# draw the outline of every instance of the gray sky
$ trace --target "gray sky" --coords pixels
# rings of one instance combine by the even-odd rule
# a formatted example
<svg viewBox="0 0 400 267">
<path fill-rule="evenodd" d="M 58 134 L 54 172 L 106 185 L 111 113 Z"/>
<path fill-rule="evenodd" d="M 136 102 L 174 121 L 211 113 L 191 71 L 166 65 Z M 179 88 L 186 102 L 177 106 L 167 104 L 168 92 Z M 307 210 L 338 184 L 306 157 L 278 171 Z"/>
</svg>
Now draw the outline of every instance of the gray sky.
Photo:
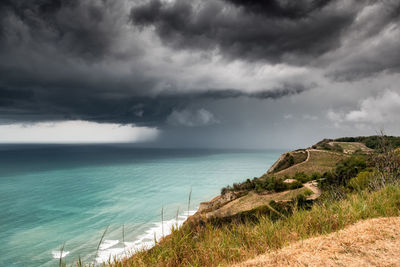
<svg viewBox="0 0 400 267">
<path fill-rule="evenodd" d="M 258 0 L 136 0 L 83 0 L 6 0 L 0 2 L 0 142 L 88 142 L 93 135 L 93 142 L 147 142 L 148 146 L 198 147 L 289 148 L 306 146 L 326 137 L 371 135 L 383 128 L 390 135 L 400 135 L 400 3 L 396 0 L 369 1 L 365 0 Z"/>
</svg>

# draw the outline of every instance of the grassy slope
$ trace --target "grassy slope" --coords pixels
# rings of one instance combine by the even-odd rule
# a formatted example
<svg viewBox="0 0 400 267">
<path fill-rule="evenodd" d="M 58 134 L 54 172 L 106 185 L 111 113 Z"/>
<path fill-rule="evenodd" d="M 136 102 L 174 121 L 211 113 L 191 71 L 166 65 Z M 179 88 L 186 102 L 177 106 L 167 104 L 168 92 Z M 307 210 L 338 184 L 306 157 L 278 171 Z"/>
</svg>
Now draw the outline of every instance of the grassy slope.
<svg viewBox="0 0 400 267">
<path fill-rule="evenodd" d="M 118 262 L 113 266 L 213 266 L 240 262 L 265 252 L 266 250 L 279 248 L 295 241 L 339 230 L 362 219 L 379 217 L 400 216 L 400 186 L 389 186 L 382 190 L 370 193 L 364 192 L 351 194 L 345 200 L 322 203 L 321 205 L 315 205 L 309 210 L 299 210 L 286 219 L 271 221 L 268 217 L 259 216 L 259 223 L 231 224 L 220 227 L 209 225 L 195 230 L 187 227 L 175 231 L 151 250 L 137 253 L 133 257 L 122 262 Z"/>
<path fill-rule="evenodd" d="M 340 231 L 326 235 L 323 235 L 294 243 L 281 249 L 272 251 L 245 262 L 235 265 L 235 267 L 270 266 L 276 267 L 279 266 L 400 266 L 400 217 L 386 217 L 363 220 Z"/>
<path fill-rule="evenodd" d="M 316 172 L 323 173 L 334 168 L 339 161 L 347 157 L 345 154 L 334 152 L 310 150 L 310 157 L 307 162 L 301 163 L 292 167 L 275 174 L 273 174 L 277 177 L 283 177 L 287 175 L 291 177 L 295 175 L 297 171 L 298 172 L 303 172 L 309 175 Z"/>
</svg>

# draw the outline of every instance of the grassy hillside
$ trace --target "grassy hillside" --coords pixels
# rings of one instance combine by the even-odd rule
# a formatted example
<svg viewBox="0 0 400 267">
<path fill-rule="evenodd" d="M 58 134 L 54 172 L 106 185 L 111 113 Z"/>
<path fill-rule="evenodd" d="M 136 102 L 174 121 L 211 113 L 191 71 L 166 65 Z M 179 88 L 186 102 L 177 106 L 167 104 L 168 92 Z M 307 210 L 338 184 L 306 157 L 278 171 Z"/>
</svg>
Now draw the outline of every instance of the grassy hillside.
<svg viewBox="0 0 400 267">
<path fill-rule="evenodd" d="M 314 205 L 310 210 L 296 209 L 291 216 L 278 220 L 271 220 L 268 216 L 258 215 L 255 220 L 237 224 L 233 223 L 220 226 L 215 226 L 211 224 L 195 229 L 187 226 L 175 231 L 153 248 L 148 251 L 139 252 L 129 259 L 111 264 L 114 266 L 214 266 L 238 262 L 245 260 L 265 252 L 266 250 L 280 248 L 294 241 L 332 232 L 363 219 L 380 217 L 399 216 L 400 198 L 400 186 L 396 185 L 387 187 L 377 192 L 362 192 L 349 194 L 345 199 L 334 201 L 325 201 L 318 205 Z"/>
<path fill-rule="evenodd" d="M 281 178 L 269 176 L 248 180 L 229 189 L 229 193 L 237 191 L 244 195 L 219 207 L 219 211 L 234 214 L 236 209 L 241 210 L 229 220 L 215 219 L 194 224 L 191 220 L 181 228 L 173 230 L 171 235 L 165 238 L 150 250 L 138 252 L 129 259 L 115 262 L 110 266 L 216 266 L 240 262 L 270 250 L 280 248 L 293 242 L 314 236 L 339 230 L 362 219 L 396 216 L 400 216 L 400 156 L 390 149 L 382 149 L 385 153 L 352 154 L 348 155 L 343 152 L 337 152 L 317 150 L 309 150 L 310 156 L 309 160 L 287 168 L 282 171 L 300 181 L 304 182 L 313 178 L 302 172 L 325 172 L 318 176 L 323 194 L 312 206 L 300 192 L 306 188 L 287 190 L 289 185 L 284 183 Z M 279 202 L 280 197 L 293 200 Z"/>
<path fill-rule="evenodd" d="M 338 162 L 348 157 L 347 155 L 340 153 L 327 151 L 317 150 L 309 150 L 310 156 L 308 161 L 301 164 L 295 165 L 290 168 L 281 171 L 273 174 L 277 177 L 283 177 L 287 176 L 292 177 L 298 172 L 303 172 L 308 175 L 312 175 L 314 173 L 323 173 L 332 169 L 333 169 Z"/>
</svg>

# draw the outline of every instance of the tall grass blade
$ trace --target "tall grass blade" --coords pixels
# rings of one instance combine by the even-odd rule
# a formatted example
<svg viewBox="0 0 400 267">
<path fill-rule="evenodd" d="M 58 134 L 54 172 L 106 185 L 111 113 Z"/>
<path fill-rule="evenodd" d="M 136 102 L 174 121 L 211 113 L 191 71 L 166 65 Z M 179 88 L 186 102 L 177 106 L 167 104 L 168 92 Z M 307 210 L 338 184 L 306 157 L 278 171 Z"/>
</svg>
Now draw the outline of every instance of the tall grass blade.
<svg viewBox="0 0 400 267">
<path fill-rule="evenodd" d="M 179 207 L 177 208 L 176 217 L 176 228 L 178 228 L 178 224 L 179 214 Z"/>
<path fill-rule="evenodd" d="M 62 266 L 62 257 L 65 245 L 65 241 L 60 249 L 60 253 L 59 266 L 60 267 Z"/>
<path fill-rule="evenodd" d="M 82 267 L 82 264 L 81 257 L 79 254 L 78 261 L 78 267 Z"/>
<path fill-rule="evenodd" d="M 124 223 L 122 226 L 122 241 L 125 248 L 125 244 L 124 233 Z"/>
<path fill-rule="evenodd" d="M 161 211 L 161 216 L 162 230 L 162 237 L 164 237 L 164 212 L 163 205 Z"/>
<path fill-rule="evenodd" d="M 191 185 L 188 199 L 188 205 L 187 216 L 189 217 L 190 206 L 191 198 L 192 191 L 192 187 Z"/>
<path fill-rule="evenodd" d="M 94 262 L 95 262 L 98 255 L 98 252 L 101 244 L 108 230 L 109 226 L 108 224 L 107 226 L 101 237 L 100 241 L 99 242 L 96 250 Z"/>
</svg>

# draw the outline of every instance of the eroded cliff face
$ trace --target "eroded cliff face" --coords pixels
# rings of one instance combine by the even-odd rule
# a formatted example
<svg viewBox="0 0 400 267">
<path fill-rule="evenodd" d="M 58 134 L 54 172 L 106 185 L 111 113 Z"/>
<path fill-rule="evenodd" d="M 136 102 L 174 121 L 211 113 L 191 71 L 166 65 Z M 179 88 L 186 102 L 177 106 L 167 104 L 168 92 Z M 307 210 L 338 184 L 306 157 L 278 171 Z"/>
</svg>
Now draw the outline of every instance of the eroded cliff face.
<svg viewBox="0 0 400 267">
<path fill-rule="evenodd" d="M 212 211 L 218 209 L 229 202 L 230 202 L 238 198 L 240 196 L 239 195 L 233 192 L 230 191 L 222 195 L 220 195 L 216 197 L 212 200 L 207 202 L 203 202 L 201 203 L 197 212 L 199 213 L 203 213 Z"/>
</svg>

